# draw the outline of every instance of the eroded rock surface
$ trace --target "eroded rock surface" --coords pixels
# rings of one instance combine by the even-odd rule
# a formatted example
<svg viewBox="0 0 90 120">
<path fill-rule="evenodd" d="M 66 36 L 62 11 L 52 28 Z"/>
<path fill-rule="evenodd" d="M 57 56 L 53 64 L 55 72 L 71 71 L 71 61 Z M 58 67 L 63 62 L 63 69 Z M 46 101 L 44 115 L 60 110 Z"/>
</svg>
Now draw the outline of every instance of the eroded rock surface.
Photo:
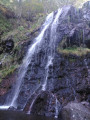
<svg viewBox="0 0 90 120">
<path fill-rule="evenodd" d="M 68 105 L 64 107 L 62 111 L 62 114 L 63 120 L 90 120 L 90 109 L 89 109 L 85 106 L 83 104 L 79 103 L 71 102 L 73 103 L 66 104 Z"/>
</svg>

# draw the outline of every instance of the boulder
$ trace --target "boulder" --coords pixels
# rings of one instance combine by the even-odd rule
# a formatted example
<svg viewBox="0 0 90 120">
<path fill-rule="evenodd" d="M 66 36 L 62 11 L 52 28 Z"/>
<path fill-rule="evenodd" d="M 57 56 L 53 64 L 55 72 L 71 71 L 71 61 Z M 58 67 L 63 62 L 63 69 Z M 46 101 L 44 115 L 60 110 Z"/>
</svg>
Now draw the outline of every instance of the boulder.
<svg viewBox="0 0 90 120">
<path fill-rule="evenodd" d="M 89 109 L 81 103 L 70 102 L 72 103 L 69 103 L 63 108 L 62 112 L 62 116 L 63 120 L 90 120 L 90 109 Z"/>
</svg>

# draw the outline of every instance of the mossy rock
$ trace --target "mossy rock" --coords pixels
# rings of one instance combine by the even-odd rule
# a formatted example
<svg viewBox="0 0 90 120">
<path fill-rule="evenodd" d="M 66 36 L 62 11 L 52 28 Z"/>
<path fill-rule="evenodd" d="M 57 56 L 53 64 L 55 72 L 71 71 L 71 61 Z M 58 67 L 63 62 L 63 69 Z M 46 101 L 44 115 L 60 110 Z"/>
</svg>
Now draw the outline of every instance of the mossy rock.
<svg viewBox="0 0 90 120">
<path fill-rule="evenodd" d="M 90 49 L 81 47 L 70 47 L 63 49 L 59 47 L 58 47 L 57 51 L 60 53 L 63 53 L 65 55 L 70 55 L 70 54 L 78 56 L 82 56 L 87 54 L 90 53 Z M 71 61 L 73 61 L 72 59 Z"/>
</svg>

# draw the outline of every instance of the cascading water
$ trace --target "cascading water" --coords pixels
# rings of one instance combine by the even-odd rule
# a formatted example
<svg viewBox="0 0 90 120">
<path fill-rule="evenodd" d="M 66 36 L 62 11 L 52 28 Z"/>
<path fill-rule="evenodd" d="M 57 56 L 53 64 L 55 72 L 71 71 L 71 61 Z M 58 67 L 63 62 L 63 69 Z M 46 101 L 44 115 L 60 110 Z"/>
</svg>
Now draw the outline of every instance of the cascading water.
<svg viewBox="0 0 90 120">
<path fill-rule="evenodd" d="M 49 45 L 50 49 L 50 55 L 48 56 L 48 60 L 47 64 L 45 68 L 46 74 L 45 75 L 45 79 L 44 83 L 42 87 L 42 90 L 45 91 L 46 89 L 48 77 L 49 68 L 52 64 L 53 67 L 53 61 L 55 53 L 55 47 L 56 35 L 56 31 L 58 23 L 59 18 L 62 12 L 62 9 L 58 9 L 58 11 L 54 20 L 51 26 L 51 30 L 50 41 Z"/>
<path fill-rule="evenodd" d="M 34 54 L 36 49 L 41 46 L 41 45 L 43 38 L 45 32 L 51 23 L 53 19 L 54 13 L 52 13 L 48 15 L 44 24 L 43 23 L 43 28 L 41 32 L 37 38 L 36 38 L 34 43 L 32 44 L 28 50 L 27 54 L 24 59 L 19 71 L 19 75 L 15 88 L 15 90 L 12 101 L 10 103 L 9 99 L 6 103 L 6 105 L 0 107 L 2 108 L 0 109 L 5 108 L 3 109 L 7 108 L 6 109 L 10 107 L 11 106 L 12 106 L 16 107 L 16 103 L 15 103 L 17 98 L 20 91 L 20 87 L 26 72 L 27 72 L 27 68 L 31 61 L 32 57 Z M 9 100 L 9 105 L 8 103 Z"/>
<path fill-rule="evenodd" d="M 60 104 L 55 94 L 52 93 L 52 96 L 55 100 L 55 118 L 58 118 L 59 110 Z"/>
<path fill-rule="evenodd" d="M 43 83 L 42 90 L 45 91 L 46 89 L 48 77 L 49 68 L 52 64 L 53 67 L 53 61 L 55 53 L 55 49 L 56 35 L 56 31 L 58 23 L 59 18 L 62 12 L 62 9 L 58 9 L 58 13 L 57 11 L 56 17 L 51 26 L 51 30 L 50 43 L 49 45 L 50 49 L 51 53 L 50 51 L 50 56 L 48 56 L 48 60 L 47 64 L 45 68 L 46 72 L 44 84 Z M 56 103 L 55 112 L 56 110 L 55 114 L 55 118 L 58 118 L 58 102 L 57 98 L 55 98 L 56 100 L 55 101 Z"/>
<path fill-rule="evenodd" d="M 41 83 L 42 88 L 41 86 L 41 89 L 40 86 L 40 85 L 36 86 L 34 86 L 34 88 L 31 86 L 32 89 L 34 89 L 34 91 L 33 91 L 29 93 L 30 97 L 28 95 L 28 97 L 26 101 L 26 95 L 25 98 L 24 105 L 25 105 L 27 101 L 33 94 L 34 92 L 35 91 L 40 88 L 39 92 L 39 93 L 35 94 L 37 96 L 34 96 L 32 101 L 30 105 L 29 112 L 30 113 L 34 103 L 36 99 L 40 93 L 40 90 L 41 91 L 45 91 L 47 89 L 47 85 L 48 81 L 49 73 L 50 66 L 53 66 L 53 61 L 55 54 L 56 45 L 55 45 L 57 37 L 57 32 L 56 32 L 58 24 L 59 18 L 62 12 L 62 9 L 58 9 L 58 11 L 54 19 L 54 13 L 49 14 L 46 19 L 45 24 L 44 22 L 42 30 L 41 32 L 37 38 L 36 38 L 34 43 L 30 46 L 26 55 L 20 68 L 19 72 L 19 76 L 16 84 L 14 93 L 12 99 L 13 100 L 9 99 L 8 99 L 6 103 L 7 106 L 6 107 L 7 108 L 11 106 L 13 106 L 17 108 L 17 100 L 19 96 L 21 90 L 21 86 L 23 82 L 25 77 L 28 70 L 28 66 L 29 68 L 30 64 L 32 64 L 31 69 L 33 72 L 33 67 L 35 63 L 32 62 L 32 60 L 34 57 L 35 55 L 37 58 L 37 54 L 41 51 L 39 50 L 43 50 L 45 53 L 44 57 L 45 58 L 41 59 L 41 65 L 40 67 L 42 68 L 41 66 L 45 63 L 43 72 L 44 76 L 43 75 L 44 79 Z M 56 103 L 56 107 L 55 108 L 56 112 L 55 116 L 57 119 L 58 115 L 58 101 L 56 97 L 55 99 Z M 49 36 L 49 40 L 45 38 L 45 33 L 47 33 L 46 35 L 47 37 L 48 31 L 49 29 L 50 31 Z M 45 48 L 45 52 L 43 49 L 43 41 L 44 43 L 46 39 L 47 45 L 45 42 L 46 47 Z M 26 85 L 25 89 L 29 88 Z M 49 51 L 47 54 L 48 49 Z M 31 79 L 30 76 L 29 79 Z M 4 107 L 5 109 L 5 106 L 3 106 Z M 43 62 L 44 60 L 44 63 Z"/>
<path fill-rule="evenodd" d="M 24 77 L 27 70 L 27 68 L 31 61 L 32 57 L 35 52 L 35 50 L 36 50 L 38 46 L 40 46 L 43 39 L 44 34 L 47 29 L 51 23 L 53 19 L 53 13 L 52 13 L 48 15 L 45 22 L 43 26 L 43 29 L 39 35 L 36 39 L 35 43 L 31 46 L 30 47 L 26 56 L 20 69 L 20 71 L 21 75 L 19 76 L 18 81 L 16 88 L 17 88 L 15 92 L 15 94 L 11 103 L 11 106 L 16 106 L 14 105 L 17 98 L 20 90 L 20 86 Z"/>
<path fill-rule="evenodd" d="M 55 111 L 55 118 L 58 118 L 59 111 L 58 106 L 59 108 L 59 103 L 56 97 L 55 104 L 56 104 L 55 109 L 56 113 Z"/>
<path fill-rule="evenodd" d="M 52 62 L 53 58 L 54 57 L 48 56 L 48 62 L 45 68 L 46 73 L 45 76 L 45 80 L 43 85 L 42 86 L 42 90 L 45 91 L 46 90 L 47 82 L 48 78 L 49 66 L 53 64 Z"/>
</svg>

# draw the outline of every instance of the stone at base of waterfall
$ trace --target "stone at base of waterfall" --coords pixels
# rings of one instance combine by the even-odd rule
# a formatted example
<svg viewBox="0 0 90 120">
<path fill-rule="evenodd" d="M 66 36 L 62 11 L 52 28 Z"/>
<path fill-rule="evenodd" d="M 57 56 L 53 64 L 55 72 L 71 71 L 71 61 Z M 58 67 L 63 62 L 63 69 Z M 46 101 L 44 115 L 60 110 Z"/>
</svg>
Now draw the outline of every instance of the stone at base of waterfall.
<svg viewBox="0 0 90 120">
<path fill-rule="evenodd" d="M 58 103 L 58 107 L 56 110 L 56 105 L 57 107 L 56 103 L 56 99 L 55 95 L 47 91 L 42 91 L 38 96 L 35 101 L 33 105 L 30 113 L 34 115 L 37 114 L 35 115 L 40 115 L 50 117 L 58 117 L 58 114 L 61 109 L 60 103 Z"/>
<path fill-rule="evenodd" d="M 16 111 L 18 109 L 14 108 L 16 107 L 10 106 L 8 110 Z"/>
<path fill-rule="evenodd" d="M 75 103 L 75 102 L 72 102 L 67 104 L 68 105 L 63 108 L 63 110 L 62 110 L 62 118 L 63 118 L 63 120 L 90 120 L 90 109 L 89 108 L 90 108 L 90 106 L 87 107 L 87 106 L 84 105 L 84 104 L 81 103 Z M 89 108 L 88 107 L 89 107 Z"/>
</svg>

